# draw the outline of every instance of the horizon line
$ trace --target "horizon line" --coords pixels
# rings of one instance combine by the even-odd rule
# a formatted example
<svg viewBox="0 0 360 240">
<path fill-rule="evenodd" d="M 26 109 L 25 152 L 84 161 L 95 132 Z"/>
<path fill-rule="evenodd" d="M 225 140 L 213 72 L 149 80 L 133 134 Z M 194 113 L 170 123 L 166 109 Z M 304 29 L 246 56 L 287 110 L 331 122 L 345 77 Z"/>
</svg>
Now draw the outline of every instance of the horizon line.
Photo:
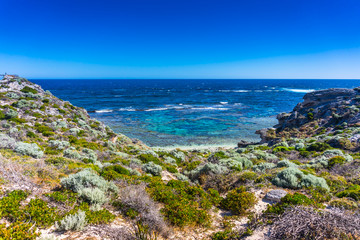
<svg viewBox="0 0 360 240">
<path fill-rule="evenodd" d="M 28 78 L 26 79 L 33 80 L 360 80 L 360 78 Z"/>
</svg>

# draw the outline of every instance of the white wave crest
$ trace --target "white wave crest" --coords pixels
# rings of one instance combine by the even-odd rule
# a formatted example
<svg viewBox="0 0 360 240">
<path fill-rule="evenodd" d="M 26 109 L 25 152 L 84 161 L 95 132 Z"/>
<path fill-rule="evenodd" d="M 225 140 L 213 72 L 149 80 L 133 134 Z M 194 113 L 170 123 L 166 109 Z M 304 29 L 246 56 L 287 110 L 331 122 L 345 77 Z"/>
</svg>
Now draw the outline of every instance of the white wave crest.
<svg viewBox="0 0 360 240">
<path fill-rule="evenodd" d="M 315 89 L 295 89 L 287 88 L 283 88 L 284 91 L 286 91 L 298 93 L 307 93 L 315 91 Z"/>
<path fill-rule="evenodd" d="M 143 111 L 160 111 L 169 110 L 169 108 L 154 108 L 152 109 L 147 109 Z"/>
<path fill-rule="evenodd" d="M 219 90 L 219 92 L 231 92 L 242 93 L 249 92 L 249 90 Z"/>
<path fill-rule="evenodd" d="M 95 110 L 96 113 L 106 113 L 113 112 L 113 110 L 107 109 L 103 109 L 101 110 Z"/>
</svg>

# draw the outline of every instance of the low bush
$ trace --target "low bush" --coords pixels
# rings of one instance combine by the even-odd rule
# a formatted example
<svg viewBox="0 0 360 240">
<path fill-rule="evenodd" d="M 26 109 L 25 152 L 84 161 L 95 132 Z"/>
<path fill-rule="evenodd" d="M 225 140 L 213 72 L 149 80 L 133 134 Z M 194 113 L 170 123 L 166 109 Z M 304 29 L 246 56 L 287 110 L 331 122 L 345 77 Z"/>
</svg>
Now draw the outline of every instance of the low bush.
<svg viewBox="0 0 360 240">
<path fill-rule="evenodd" d="M 62 150 L 70 146 L 70 143 L 66 141 L 52 140 L 49 141 L 49 146 L 52 148 L 54 148 L 58 150 Z"/>
<path fill-rule="evenodd" d="M 120 165 L 112 165 L 107 167 L 106 168 L 105 166 L 104 171 L 113 171 L 119 174 L 126 175 L 130 175 L 130 171 L 126 168 Z"/>
<path fill-rule="evenodd" d="M 161 164 L 160 160 L 156 157 L 150 154 L 141 154 L 139 157 L 139 158 L 143 163 L 147 163 L 152 162 L 159 165 Z"/>
<path fill-rule="evenodd" d="M 257 165 L 256 164 L 253 168 L 253 171 L 258 172 L 265 172 L 267 169 L 271 169 L 276 167 L 277 166 L 273 163 L 262 163 Z"/>
<path fill-rule="evenodd" d="M 108 199 L 104 191 L 99 189 L 100 188 L 83 188 L 78 192 L 81 197 L 87 202 L 92 205 L 94 209 L 99 209 L 102 205 L 108 201 Z"/>
<path fill-rule="evenodd" d="M 27 93 L 31 93 L 36 94 L 38 93 L 38 91 L 28 86 L 25 86 L 22 90 L 21 88 L 21 92 Z"/>
<path fill-rule="evenodd" d="M 306 151 L 311 151 L 322 152 L 331 148 L 331 146 L 329 144 L 320 142 L 315 142 L 317 143 L 314 143 L 307 147 Z"/>
<path fill-rule="evenodd" d="M 294 206 L 302 205 L 303 206 L 311 206 L 322 207 L 322 205 L 309 198 L 303 194 L 299 193 L 295 193 L 293 194 L 288 194 L 284 197 L 281 200 L 281 201 L 275 204 L 271 205 L 269 205 L 265 212 L 267 214 L 273 214 L 278 215 L 284 213 L 287 208 Z"/>
<path fill-rule="evenodd" d="M 235 189 L 231 191 L 227 194 L 226 198 L 221 201 L 220 206 L 225 209 L 229 210 L 235 214 L 244 215 L 247 211 L 247 210 L 253 207 L 257 201 L 254 193 L 248 192 L 247 192 L 245 187 L 241 185 L 241 187 Z"/>
<path fill-rule="evenodd" d="M 16 144 L 16 140 L 5 134 L 0 134 L 0 148 L 9 149 L 13 149 L 11 150 L 15 149 Z"/>
<path fill-rule="evenodd" d="M 340 156 L 336 156 L 331 158 L 328 160 L 328 168 L 332 168 L 333 167 L 337 164 L 339 164 L 340 165 L 345 163 L 346 161 L 345 157 Z"/>
<path fill-rule="evenodd" d="M 336 194 L 337 197 L 342 198 L 346 197 L 354 199 L 355 201 L 359 201 L 360 199 L 360 186 L 358 185 L 354 185 L 347 188 L 347 189 Z"/>
<path fill-rule="evenodd" d="M 30 156 L 38 159 L 43 157 L 44 153 L 37 144 L 33 143 L 32 144 L 28 143 L 18 142 L 15 147 L 15 152 L 20 153 L 18 154 Z"/>
<path fill-rule="evenodd" d="M 78 195 L 78 194 L 68 190 L 64 190 L 60 191 L 57 191 L 50 193 L 43 194 L 46 196 L 51 200 L 56 202 L 63 203 L 67 204 L 68 205 L 72 204 L 77 201 Z"/>
<path fill-rule="evenodd" d="M 155 176 L 160 176 L 162 171 L 162 167 L 161 166 L 156 164 L 153 162 L 147 162 L 149 163 L 145 163 L 142 167 L 142 170 L 147 173 L 149 173 Z"/>
<path fill-rule="evenodd" d="M 107 181 L 103 178 L 92 171 L 88 169 L 83 170 L 83 171 L 73 174 L 66 178 L 61 179 L 61 185 L 65 188 L 80 194 L 78 195 L 83 198 L 91 204 L 96 208 L 99 208 L 103 203 L 107 201 L 106 194 L 110 194 L 112 192 L 118 192 L 118 189 L 115 184 Z"/>
<path fill-rule="evenodd" d="M 210 163 L 206 163 L 205 165 L 201 165 L 199 166 L 195 169 L 189 172 L 189 178 L 193 180 L 197 180 L 201 175 L 216 175 L 223 174 L 229 171 L 227 167 L 216 164 Z"/>
<path fill-rule="evenodd" d="M 164 204 L 164 208 L 162 210 L 167 220 L 174 225 L 181 227 L 188 225 L 201 225 L 206 226 L 211 222 L 210 216 L 207 212 L 213 205 L 218 205 L 221 199 L 218 194 L 210 194 L 206 192 L 199 186 L 190 186 L 188 182 L 184 182 L 177 180 L 171 180 L 165 185 L 161 180 L 151 179 L 151 182 L 149 183 L 148 190 L 152 198 L 156 201 L 158 201 Z"/>
<path fill-rule="evenodd" d="M 333 200 L 328 204 L 332 207 L 343 209 L 351 210 L 355 210 L 358 209 L 358 206 L 356 202 L 346 199 L 336 199 L 334 200 Z"/>
<path fill-rule="evenodd" d="M 15 222 L 7 226 L 7 224 L 3 223 L 4 224 L 0 224 L 0 239 L 12 239 L 31 240 L 36 240 L 39 235 L 40 237 L 40 233 L 38 233 L 31 223 L 27 223 Z"/>
<path fill-rule="evenodd" d="M 149 195 L 145 190 L 145 186 L 141 184 L 139 185 L 130 185 L 120 190 L 119 197 L 120 195 L 120 202 L 116 202 L 114 205 L 120 207 L 120 209 L 125 215 L 135 219 L 136 221 L 140 221 L 145 226 L 147 226 L 149 231 L 153 231 L 159 233 L 164 236 L 167 234 L 168 229 L 167 225 L 164 220 L 164 219 L 159 210 L 159 206 L 151 199 Z"/>
<path fill-rule="evenodd" d="M 79 210 L 76 214 L 70 215 L 67 216 L 55 225 L 55 228 L 59 231 L 68 231 L 70 230 L 75 231 L 79 231 L 83 229 L 87 224 L 86 215 L 84 211 Z"/>
<path fill-rule="evenodd" d="M 324 178 L 317 177 L 311 174 L 306 174 L 301 171 L 297 168 L 289 167 L 278 173 L 276 177 L 272 181 L 274 185 L 281 187 L 295 189 L 310 187 L 314 187 L 314 188 L 318 187 L 323 188 L 329 191 L 329 187 L 326 182 Z"/>
<path fill-rule="evenodd" d="M 310 208 L 299 206 L 287 210 L 284 214 L 275 221 L 272 227 L 271 232 L 270 239 L 337 239 L 357 239 L 360 234 L 360 215 L 339 210 L 327 211 L 319 211 L 310 207 Z M 306 220 L 306 224 L 304 224 L 304 220 Z"/>
</svg>

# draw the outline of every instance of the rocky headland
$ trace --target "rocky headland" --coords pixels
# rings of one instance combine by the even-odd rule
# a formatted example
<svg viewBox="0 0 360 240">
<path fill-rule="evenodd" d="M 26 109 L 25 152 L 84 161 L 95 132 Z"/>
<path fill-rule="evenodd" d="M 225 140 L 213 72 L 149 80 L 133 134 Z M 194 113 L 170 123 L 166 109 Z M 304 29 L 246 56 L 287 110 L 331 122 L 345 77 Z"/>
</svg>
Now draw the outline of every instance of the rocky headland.
<svg viewBox="0 0 360 240">
<path fill-rule="evenodd" d="M 360 239 L 360 216 L 358 211 L 360 198 L 360 155 L 359 150 L 360 128 L 360 89 L 330 89 L 308 93 L 292 112 L 278 115 L 279 123 L 272 128 L 259 130 L 262 141 L 258 143 L 240 142 L 237 149 L 219 149 L 166 150 L 152 149 L 141 142 L 114 132 L 103 123 L 89 117 L 86 111 L 56 97 L 22 77 L 6 75 L 0 82 L 0 239 L 139 239 L 143 240 L 170 239 Z"/>
</svg>

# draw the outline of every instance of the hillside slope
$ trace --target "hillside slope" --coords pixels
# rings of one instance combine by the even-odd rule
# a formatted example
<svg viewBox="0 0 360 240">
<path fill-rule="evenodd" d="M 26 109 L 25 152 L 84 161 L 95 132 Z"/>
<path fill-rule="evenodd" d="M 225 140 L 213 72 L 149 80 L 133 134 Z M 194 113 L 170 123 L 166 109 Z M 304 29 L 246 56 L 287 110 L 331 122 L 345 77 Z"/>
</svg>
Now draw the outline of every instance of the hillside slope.
<svg viewBox="0 0 360 240">
<path fill-rule="evenodd" d="M 358 141 L 360 134 L 357 90 L 331 89 L 307 94 L 291 114 L 279 114 L 279 124 L 272 129 L 261 130 L 263 143 L 234 149 L 176 150 L 154 150 L 138 141 L 116 133 L 99 121 L 90 118 L 85 110 L 55 97 L 49 92 L 23 78 L 7 75 L 0 83 L 0 239 L 189 239 L 360 239 L 360 218 L 358 212 L 360 197 L 360 155 L 358 151 Z"/>
</svg>

